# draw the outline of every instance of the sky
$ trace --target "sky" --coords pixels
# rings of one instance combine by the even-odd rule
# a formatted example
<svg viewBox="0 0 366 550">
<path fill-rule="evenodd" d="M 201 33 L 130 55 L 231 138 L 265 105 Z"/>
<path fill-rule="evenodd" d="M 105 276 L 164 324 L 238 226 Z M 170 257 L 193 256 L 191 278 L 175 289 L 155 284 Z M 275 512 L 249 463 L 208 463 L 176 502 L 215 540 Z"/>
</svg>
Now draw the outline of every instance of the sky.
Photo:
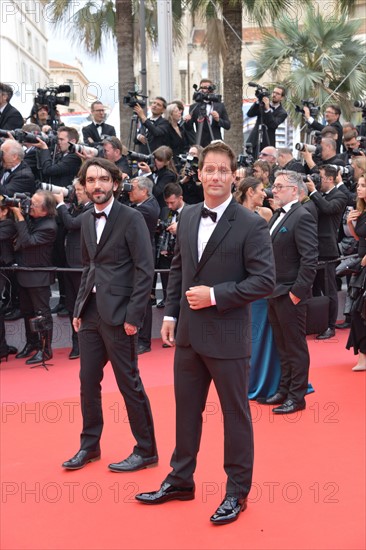
<svg viewBox="0 0 366 550">
<path fill-rule="evenodd" d="M 76 57 L 83 63 L 83 72 L 90 83 L 88 90 L 112 108 L 114 104 L 118 99 L 118 83 L 117 52 L 115 46 L 111 43 L 106 44 L 104 54 L 101 60 L 92 57 L 84 53 L 83 49 L 78 47 L 76 44 L 65 47 L 65 38 L 52 27 L 48 29 L 48 53 L 49 59 L 72 65 L 76 65 Z"/>
</svg>

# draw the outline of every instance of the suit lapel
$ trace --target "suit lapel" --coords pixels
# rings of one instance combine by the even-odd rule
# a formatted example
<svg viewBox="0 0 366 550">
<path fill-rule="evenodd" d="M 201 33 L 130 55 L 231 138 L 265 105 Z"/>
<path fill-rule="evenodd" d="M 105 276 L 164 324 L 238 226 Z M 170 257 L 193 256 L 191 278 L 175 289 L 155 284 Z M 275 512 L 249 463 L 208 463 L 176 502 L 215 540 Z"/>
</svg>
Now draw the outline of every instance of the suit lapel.
<svg viewBox="0 0 366 550">
<path fill-rule="evenodd" d="M 298 207 L 301 207 L 301 205 L 298 201 L 297 203 L 293 204 L 289 211 L 285 214 L 274 230 L 271 236 L 273 241 L 274 237 L 275 238 L 279 231 L 283 226 L 285 221 L 289 220 L 288 219 L 294 212 Z"/>
<path fill-rule="evenodd" d="M 107 241 L 112 230 L 118 215 L 118 203 L 115 199 L 112 208 L 108 217 L 104 228 L 99 242 L 96 248 L 96 256 L 103 247 Z M 94 225 L 94 231 L 95 229 L 95 223 Z"/>
<path fill-rule="evenodd" d="M 195 211 L 191 218 L 191 222 L 189 226 L 189 242 L 192 255 L 193 263 L 196 270 L 198 263 L 198 234 L 199 226 L 201 218 L 201 212 L 202 204 L 200 204 L 195 207 Z"/>
</svg>

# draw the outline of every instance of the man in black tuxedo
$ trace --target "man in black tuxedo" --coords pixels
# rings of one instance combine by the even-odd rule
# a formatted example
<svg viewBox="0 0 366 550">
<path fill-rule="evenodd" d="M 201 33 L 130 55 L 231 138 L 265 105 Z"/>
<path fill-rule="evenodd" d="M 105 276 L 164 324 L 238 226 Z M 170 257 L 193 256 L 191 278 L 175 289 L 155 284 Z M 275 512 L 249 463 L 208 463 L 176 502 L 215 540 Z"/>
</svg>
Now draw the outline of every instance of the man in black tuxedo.
<svg viewBox="0 0 366 550">
<path fill-rule="evenodd" d="M 161 146 L 170 146 L 169 127 L 169 122 L 165 119 L 163 115 L 167 105 L 166 100 L 162 97 L 157 96 L 152 102 L 150 107 L 151 111 L 151 115 L 148 119 L 141 106 L 137 104 L 133 109 L 134 113 L 136 113 L 140 120 L 141 124 L 136 137 L 136 143 L 140 143 L 139 152 L 143 154 L 150 154 Z"/>
<path fill-rule="evenodd" d="M 7 130 L 13 130 L 18 129 L 23 127 L 24 121 L 22 116 L 20 112 L 14 107 L 10 105 L 10 101 L 13 95 L 13 91 L 12 87 L 4 83 L 0 83 L 0 129 Z"/>
<path fill-rule="evenodd" d="M 163 342 L 172 347 L 175 343 L 175 319 L 179 318 L 177 329 L 175 359 L 176 435 L 176 447 L 171 460 L 172 470 L 158 491 L 136 495 L 137 500 L 147 504 L 157 504 L 172 500 L 193 500 L 195 493 L 193 476 L 202 432 L 202 415 L 212 379 L 219 395 L 224 421 L 224 468 L 227 474 L 226 497 L 211 518 L 212 522 L 219 525 L 234 521 L 246 506 L 246 498 L 250 490 L 253 464 L 253 442 L 251 416 L 247 397 L 249 362 L 251 348 L 250 313 L 249 303 L 272 292 L 274 285 L 273 253 L 267 224 L 263 219 L 238 204 L 230 194 L 237 166 L 235 153 L 224 142 L 215 142 L 206 147 L 200 157 L 198 174 L 204 189 L 205 203 L 184 207 L 178 226 L 176 246 L 169 279 L 166 308 L 162 331 Z"/>
<path fill-rule="evenodd" d="M 184 117 L 185 126 L 188 131 L 196 130 L 196 139 L 192 142 L 203 147 L 207 146 L 212 140 L 222 140 L 221 127 L 225 130 L 230 130 L 231 124 L 224 103 L 220 102 L 213 102 L 204 100 L 203 102 L 196 102 L 189 107 L 189 114 Z M 198 91 L 204 94 L 208 94 L 213 92 L 215 88 L 212 81 L 207 79 L 201 79 Z M 197 142 L 198 126 L 201 122 L 203 125 L 200 143 Z"/>
<path fill-rule="evenodd" d="M 305 397 L 308 386 L 308 375 L 310 360 L 306 337 L 306 301 L 311 295 L 311 288 L 316 273 L 317 257 L 317 230 L 316 219 L 299 203 L 299 192 L 302 185 L 302 177 L 295 172 L 280 170 L 277 174 L 272 190 L 275 204 L 280 207 L 269 222 L 276 268 L 276 287 L 269 300 L 268 318 L 272 326 L 275 342 L 279 352 L 281 367 L 281 379 L 277 392 L 269 398 L 257 399 L 260 403 L 279 405 L 272 410 L 276 414 L 289 414 L 306 408 Z"/>
<path fill-rule="evenodd" d="M 52 340 L 53 322 L 49 304 L 51 296 L 50 285 L 54 283 L 54 271 L 18 271 L 17 276 L 19 288 L 20 309 L 24 318 L 26 337 L 26 344 L 22 351 L 17 354 L 15 358 L 27 358 L 35 351 L 34 355 L 27 360 L 26 364 L 33 365 L 52 358 L 52 350 L 51 346 Z M 32 197 L 29 218 L 24 216 L 20 208 L 12 207 L 16 223 L 17 234 L 15 248 L 17 265 L 24 267 L 53 267 L 52 251 L 56 235 L 56 200 L 50 192 L 39 190 Z M 30 319 L 40 314 L 44 319 L 44 330 L 40 331 L 40 335 L 32 331 Z"/>
<path fill-rule="evenodd" d="M 106 159 L 96 158 L 84 162 L 78 177 L 95 208 L 83 214 L 81 233 L 83 268 L 80 288 L 75 306 L 73 325 L 79 336 L 80 358 L 81 406 L 83 421 L 80 449 L 74 457 L 62 464 L 64 468 L 72 470 L 83 468 L 86 464 L 100 458 L 100 440 L 103 427 L 103 419 L 101 399 L 101 382 L 105 365 L 110 359 L 119 389 L 124 399 L 132 432 L 137 442 L 130 456 L 118 463 L 109 464 L 109 469 L 116 472 L 136 471 L 158 463 L 152 416 L 149 401 L 140 378 L 137 362 L 137 332 L 142 323 L 151 289 L 153 273 L 153 261 L 149 234 L 142 216 L 138 211 L 116 201 L 113 194 L 118 195 L 122 179 L 121 173 L 115 165 Z"/>
<path fill-rule="evenodd" d="M 116 132 L 114 127 L 105 123 L 105 109 L 101 101 L 96 101 L 91 104 L 91 115 L 93 119 L 92 123 L 82 128 L 82 131 L 84 143 L 89 144 L 97 143 L 102 141 L 104 136 L 116 136 Z"/>
<path fill-rule="evenodd" d="M 21 144 L 12 139 L 6 139 L 1 146 L 2 156 L 2 166 L 0 172 L 0 194 L 3 195 L 12 196 L 16 193 L 29 193 L 31 196 L 35 191 L 35 179 L 32 171 L 28 164 L 24 160 L 25 153 Z"/>
<path fill-rule="evenodd" d="M 315 120 L 310 114 L 310 110 L 308 106 L 304 106 L 304 117 L 309 127 L 314 130 L 321 131 L 328 126 L 334 127 L 337 131 L 338 137 L 336 141 L 337 142 L 336 151 L 338 155 L 340 153 L 342 144 L 343 128 L 339 120 L 341 114 L 341 110 L 339 106 L 335 104 L 331 104 L 326 107 L 326 110 L 324 116 L 327 125 L 324 125 Z"/>
<path fill-rule="evenodd" d="M 253 152 L 254 158 L 258 157 L 260 151 L 265 147 L 269 146 L 276 147 L 276 130 L 281 123 L 286 119 L 288 115 L 281 103 L 285 97 L 286 92 L 284 87 L 279 85 L 275 87 L 272 93 L 271 102 L 269 97 L 264 97 L 261 101 L 257 100 L 249 109 L 247 115 L 249 117 L 257 117 L 256 123 L 249 136 L 247 142 L 253 144 Z M 258 144 L 259 134 L 259 129 L 261 121 L 261 111 L 263 115 L 262 122 L 268 132 L 263 132 L 262 138 L 262 142 Z"/>
<path fill-rule="evenodd" d="M 153 258 L 155 258 L 155 236 L 160 210 L 159 204 L 152 192 L 153 190 L 153 183 L 151 179 L 147 177 L 141 176 L 130 181 L 133 188 L 129 194 L 129 198 L 132 207 L 136 208 L 143 216 L 150 235 L 151 247 Z M 138 334 L 138 346 L 137 353 L 142 354 L 151 351 L 152 314 L 152 307 L 151 300 L 148 300 L 147 307 L 143 323 Z"/>
<path fill-rule="evenodd" d="M 112 162 L 114 162 L 121 171 L 125 179 L 132 176 L 132 172 L 131 167 L 128 161 L 127 154 L 128 153 L 127 148 L 123 146 L 121 141 L 115 136 L 111 136 L 103 140 L 103 149 L 104 157 Z"/>
<path fill-rule="evenodd" d="M 316 338 L 320 340 L 328 339 L 335 336 L 336 321 L 338 314 L 338 293 L 336 275 L 336 264 L 335 260 L 339 257 L 338 238 L 338 233 L 340 228 L 342 217 L 348 201 L 347 196 L 344 192 L 336 187 L 337 169 L 333 166 L 326 165 L 320 168 L 321 184 L 320 190 L 318 191 L 313 181 L 308 181 L 307 184 L 310 198 L 315 204 L 318 210 L 318 230 L 319 252 L 319 260 L 327 262 L 324 270 L 319 268 L 314 282 L 313 293 L 316 296 L 323 294 L 329 296 L 329 319 L 328 328 Z"/>
</svg>

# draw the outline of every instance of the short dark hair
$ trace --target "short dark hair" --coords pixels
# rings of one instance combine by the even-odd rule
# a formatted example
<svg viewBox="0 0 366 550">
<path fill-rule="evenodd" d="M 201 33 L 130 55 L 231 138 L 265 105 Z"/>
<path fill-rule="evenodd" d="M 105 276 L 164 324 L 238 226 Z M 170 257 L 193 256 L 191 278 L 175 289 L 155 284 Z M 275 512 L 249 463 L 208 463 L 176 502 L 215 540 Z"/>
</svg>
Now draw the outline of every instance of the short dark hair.
<svg viewBox="0 0 366 550">
<path fill-rule="evenodd" d="M 334 110 L 336 114 L 338 114 L 339 117 L 341 114 L 341 110 L 339 106 L 340 105 L 334 104 L 330 104 L 326 106 L 328 107 L 326 108 L 330 108 Z"/>
<path fill-rule="evenodd" d="M 4 93 L 7 94 L 7 101 L 8 103 L 11 99 L 13 95 L 13 89 L 10 85 L 3 83 L 0 82 L 0 93 Z"/>
<path fill-rule="evenodd" d="M 229 145 L 220 140 L 216 140 L 207 145 L 200 154 L 199 159 L 199 169 L 202 170 L 205 158 L 209 152 L 226 154 L 229 157 L 231 170 L 233 172 L 235 172 L 237 168 L 237 159 L 234 152 Z"/>
<path fill-rule="evenodd" d="M 275 85 L 275 88 L 277 88 L 281 89 L 282 93 L 282 97 L 285 97 L 286 95 L 286 88 L 282 85 Z"/>
<path fill-rule="evenodd" d="M 155 99 L 160 100 L 163 104 L 165 110 L 167 107 L 167 103 L 166 99 L 160 96 L 156 96 Z"/>
<path fill-rule="evenodd" d="M 335 180 L 337 176 L 338 172 L 338 170 L 335 166 L 327 164 L 326 164 L 319 166 L 319 170 L 323 170 L 326 177 L 331 177 Z"/>
<path fill-rule="evenodd" d="M 337 129 L 334 126 L 328 125 L 322 129 L 320 133 L 322 137 L 323 136 L 327 134 L 330 133 L 333 135 L 338 135 Z"/>
<path fill-rule="evenodd" d="M 81 185 L 85 188 L 86 182 L 86 175 L 87 171 L 90 166 L 97 166 L 107 171 L 110 175 L 113 181 L 114 182 L 118 183 L 118 189 L 114 192 L 114 196 L 119 196 L 122 179 L 122 174 L 116 164 L 104 158 L 96 157 L 97 158 L 90 159 L 83 163 L 79 171 L 77 176 Z"/>
<path fill-rule="evenodd" d="M 352 130 L 350 130 L 347 132 L 343 134 L 343 141 L 348 141 L 350 140 L 358 137 L 358 133 L 356 129 Z"/>
<path fill-rule="evenodd" d="M 93 111 L 95 106 L 98 105 L 103 105 L 103 103 L 99 100 L 94 101 L 91 105 L 91 110 Z"/>
<path fill-rule="evenodd" d="M 59 135 L 60 132 L 66 132 L 68 136 L 68 140 L 70 141 L 74 138 L 77 144 L 79 140 L 79 135 L 78 131 L 74 128 L 72 127 L 60 126 L 57 131 Z"/>
<path fill-rule="evenodd" d="M 177 183 L 173 182 L 169 182 L 165 187 L 163 193 L 164 199 L 166 199 L 173 195 L 177 196 L 182 196 L 183 192 L 181 186 Z"/>
</svg>

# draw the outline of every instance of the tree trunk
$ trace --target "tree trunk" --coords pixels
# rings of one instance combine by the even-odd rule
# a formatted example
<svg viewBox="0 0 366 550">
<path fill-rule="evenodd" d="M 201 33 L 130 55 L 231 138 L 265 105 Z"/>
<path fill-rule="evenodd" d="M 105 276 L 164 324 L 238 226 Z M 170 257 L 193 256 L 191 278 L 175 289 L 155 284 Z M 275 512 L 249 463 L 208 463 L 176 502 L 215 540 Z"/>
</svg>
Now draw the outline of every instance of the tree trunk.
<svg viewBox="0 0 366 550">
<path fill-rule="evenodd" d="M 120 123 L 120 132 L 122 143 L 126 144 L 129 136 L 130 122 L 133 112 L 131 108 L 123 104 L 123 97 L 127 95 L 128 91 L 133 91 L 135 82 L 134 73 L 134 57 L 132 0 L 116 0 L 116 27 L 115 31 L 118 51 L 117 52 L 118 57 L 119 93 Z"/>
<path fill-rule="evenodd" d="M 217 36 L 216 32 L 217 26 L 217 22 L 215 22 L 211 19 L 207 19 L 207 49 L 208 71 L 208 78 L 214 82 L 218 88 L 219 91 L 222 91 L 222 86 L 220 86 L 221 73 L 220 72 L 220 56 L 219 49 L 216 42 L 217 40 Z"/>
<path fill-rule="evenodd" d="M 241 44 L 231 29 L 228 25 L 224 25 L 224 31 L 227 46 L 223 58 L 223 78 L 224 100 L 231 123 L 231 129 L 225 132 L 225 142 L 232 147 L 236 154 L 241 153 L 243 146 L 243 115 L 242 106 L 243 78 L 241 58 Z M 223 2 L 223 16 L 230 24 L 240 38 L 242 37 L 242 3 L 238 2 L 233 6 L 231 2 Z"/>
</svg>

